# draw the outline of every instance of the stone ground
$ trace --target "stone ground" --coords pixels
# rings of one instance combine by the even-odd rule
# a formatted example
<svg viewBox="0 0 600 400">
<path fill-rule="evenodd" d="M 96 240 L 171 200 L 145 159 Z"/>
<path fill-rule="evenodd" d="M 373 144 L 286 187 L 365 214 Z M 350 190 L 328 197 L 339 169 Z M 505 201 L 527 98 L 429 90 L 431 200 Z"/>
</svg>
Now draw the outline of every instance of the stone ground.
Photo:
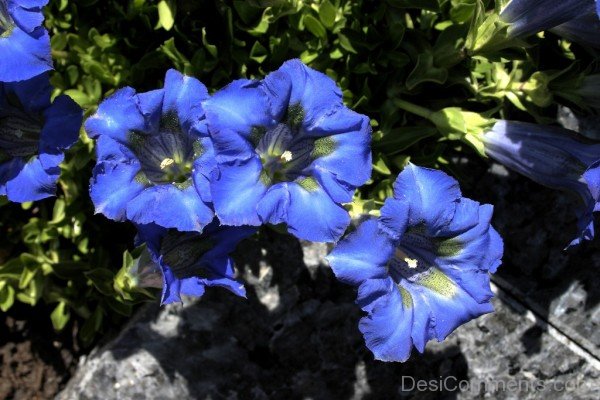
<svg viewBox="0 0 600 400">
<path fill-rule="evenodd" d="M 465 164 L 478 184 L 464 184 L 465 194 L 496 205 L 496 226 L 506 240 L 505 262 L 494 280 L 496 312 L 482 317 L 461 327 L 442 343 L 430 342 L 424 355 L 414 353 L 409 362 L 390 364 L 376 362 L 365 347 L 357 326 L 361 313 L 354 304 L 354 290 L 337 282 L 323 260 L 327 246 L 300 242 L 269 230 L 243 243 L 236 256 L 236 262 L 248 284 L 248 300 L 239 299 L 225 291 L 212 289 L 202 300 L 161 308 L 154 304 L 144 307 L 118 337 L 88 356 L 58 400 L 83 399 L 321 399 L 596 399 L 600 398 L 599 324 L 600 320 L 600 279 L 596 271 L 600 264 L 600 240 L 573 251 L 562 252 L 573 230 L 570 210 L 574 203 L 561 194 L 538 186 L 495 166 L 488 169 Z M 415 387 L 419 380 L 430 383 L 422 391 Z"/>
</svg>

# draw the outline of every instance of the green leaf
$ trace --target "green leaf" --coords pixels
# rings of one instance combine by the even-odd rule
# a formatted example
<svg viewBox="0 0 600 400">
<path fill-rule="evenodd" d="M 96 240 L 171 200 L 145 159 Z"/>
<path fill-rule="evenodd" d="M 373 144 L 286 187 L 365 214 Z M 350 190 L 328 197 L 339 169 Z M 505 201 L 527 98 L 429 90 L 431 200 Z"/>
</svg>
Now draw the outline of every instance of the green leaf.
<svg viewBox="0 0 600 400">
<path fill-rule="evenodd" d="M 6 281 L 10 280 L 17 281 L 19 280 L 23 270 L 24 270 L 24 265 L 20 259 L 21 258 L 13 258 L 4 264 L 0 266 L 0 281 Z"/>
<path fill-rule="evenodd" d="M 450 17 L 454 22 L 459 23 L 465 23 L 470 21 L 477 7 L 477 0 L 451 0 L 452 6 L 450 13 Z"/>
<path fill-rule="evenodd" d="M 170 38 L 160 47 L 160 51 L 164 53 L 174 64 L 177 69 L 187 74 L 193 75 L 193 70 L 192 65 L 186 56 L 177 49 L 175 43 L 174 38 Z"/>
<path fill-rule="evenodd" d="M 412 8 L 423 9 L 436 12 L 440 11 L 438 0 L 386 0 L 390 5 L 401 8 Z"/>
<path fill-rule="evenodd" d="M 113 272 L 107 269 L 103 268 L 95 268 L 95 269 L 88 271 L 84 273 L 86 277 L 90 279 L 98 291 L 105 295 L 110 296 L 114 296 L 113 282 L 114 276 Z"/>
<path fill-rule="evenodd" d="M 330 1 L 324 0 L 319 7 L 319 18 L 322 23 L 326 28 L 330 29 L 334 26 L 336 18 L 337 12 L 336 7 L 332 5 Z"/>
<path fill-rule="evenodd" d="M 104 311 L 101 306 L 97 306 L 94 311 L 92 315 L 85 321 L 79 333 L 79 335 L 82 340 L 86 345 L 90 343 L 98 332 L 102 324 L 103 319 L 104 315 Z"/>
<path fill-rule="evenodd" d="M 437 131 L 434 127 L 420 126 L 415 127 L 402 127 L 393 129 L 385 134 L 381 139 L 373 144 L 374 149 L 382 152 L 389 156 L 395 155 L 402 152 L 424 139 L 435 135 Z"/>
<path fill-rule="evenodd" d="M 67 46 L 68 42 L 68 37 L 66 33 L 59 33 L 52 35 L 51 42 L 51 44 L 52 50 L 56 51 L 60 51 L 64 50 Z"/>
<path fill-rule="evenodd" d="M 127 317 L 131 316 L 132 312 L 133 309 L 131 304 L 127 304 L 117 300 L 111 297 L 107 298 L 107 303 L 110 308 L 117 313 L 123 316 Z"/>
<path fill-rule="evenodd" d="M 15 291 L 13 287 L 9 285 L 5 285 L 0 291 L 0 308 L 3 312 L 7 312 L 11 308 L 14 303 L 15 297 Z"/>
<path fill-rule="evenodd" d="M 65 208 L 66 206 L 65 201 L 62 199 L 57 199 L 54 206 L 52 220 L 48 223 L 54 224 L 58 224 L 64 220 L 66 216 Z"/>
<path fill-rule="evenodd" d="M 162 0 L 158 4 L 158 9 L 159 23 L 164 29 L 168 31 L 172 29 L 174 25 L 175 21 L 175 12 L 174 5 L 170 1 Z"/>
<path fill-rule="evenodd" d="M 202 42 L 204 46 L 211 55 L 216 59 L 218 55 L 218 51 L 217 46 L 210 44 L 207 39 L 207 35 L 206 28 L 202 28 Z"/>
<path fill-rule="evenodd" d="M 339 42 L 341 47 L 347 51 L 354 54 L 358 54 L 358 53 L 354 48 L 348 37 L 342 34 L 338 35 Z"/>
<path fill-rule="evenodd" d="M 55 330 L 60 331 L 65 327 L 70 318 L 70 311 L 68 305 L 64 302 L 60 301 L 53 311 L 50 316 L 53 326 Z"/>
<path fill-rule="evenodd" d="M 247 0 L 234 0 L 233 5 L 235 10 L 245 24 L 249 24 L 257 18 L 261 13 L 257 7 L 253 7 Z"/>
<path fill-rule="evenodd" d="M 327 34 L 326 30 L 322 24 L 316 18 L 309 14 L 305 15 L 303 20 L 305 26 L 312 34 L 318 38 L 325 39 L 327 38 Z"/>
<path fill-rule="evenodd" d="M 406 81 L 406 86 L 410 91 L 420 84 L 426 82 L 431 82 L 439 84 L 444 84 L 448 77 L 448 71 L 444 68 L 439 68 L 435 66 L 433 56 L 430 52 L 419 54 L 416 65 L 409 75 Z"/>
<path fill-rule="evenodd" d="M 373 170 L 383 175 L 389 175 L 392 173 L 387 165 L 385 157 L 381 153 L 377 153 L 379 154 L 376 154 L 373 160 Z"/>
<path fill-rule="evenodd" d="M 250 52 L 250 58 L 254 60 L 259 64 L 263 63 L 268 56 L 268 51 L 260 42 L 256 41 L 253 46 Z"/>
</svg>

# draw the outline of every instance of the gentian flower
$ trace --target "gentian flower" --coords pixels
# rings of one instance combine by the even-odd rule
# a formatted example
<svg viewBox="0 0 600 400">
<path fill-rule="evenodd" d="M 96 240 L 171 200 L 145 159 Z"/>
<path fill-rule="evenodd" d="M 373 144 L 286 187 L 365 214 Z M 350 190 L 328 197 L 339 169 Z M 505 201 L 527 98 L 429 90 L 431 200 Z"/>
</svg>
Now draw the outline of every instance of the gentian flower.
<svg viewBox="0 0 600 400">
<path fill-rule="evenodd" d="M 42 8 L 47 4 L 49 0 L 0 0 L 0 55 L 0 81 L 7 82 L 26 80 L 52 69 L 50 42 L 48 33 L 42 24 L 44 19 Z"/>
<path fill-rule="evenodd" d="M 551 29 L 552 32 L 570 41 L 587 45 L 596 48 L 600 48 L 600 16 L 594 9 L 585 14 Z"/>
<path fill-rule="evenodd" d="M 242 283 L 234 279 L 234 268 L 233 263 L 229 255 L 235 248 L 240 241 L 256 232 L 256 228 L 250 227 L 223 227 L 216 220 L 207 226 L 202 233 L 194 232 L 181 232 L 174 229 L 166 229 L 155 224 L 137 225 L 138 230 L 137 243 L 145 242 L 154 263 L 163 273 L 161 303 L 165 304 L 181 301 L 181 295 L 200 297 L 204 294 L 206 287 L 216 286 L 226 288 L 238 296 L 245 297 L 245 289 Z"/>
<path fill-rule="evenodd" d="M 367 117 L 350 110 L 343 105 L 341 91 L 330 77 L 307 67 L 298 60 L 291 60 L 261 81 L 237 80 L 215 94 L 204 104 L 210 132 L 214 142 L 218 169 L 211 184 L 215 212 L 224 225 L 252 225 L 285 223 L 291 233 L 299 238 L 314 241 L 335 241 L 342 235 L 350 220 L 348 214 L 340 204 L 351 200 L 354 189 L 368 181 L 371 172 L 370 125 Z"/>
<path fill-rule="evenodd" d="M 583 239 L 590 240 L 594 237 L 593 212 L 600 211 L 600 143 L 594 143 L 584 138 L 575 132 L 560 128 L 520 122 L 500 120 L 496 123 L 490 131 L 481 136 L 486 155 L 538 183 L 553 188 L 572 192 L 578 195 L 581 200 L 581 205 L 576 211 L 578 218 L 578 234 L 569 246 L 579 244 Z"/>
<path fill-rule="evenodd" d="M 51 102 L 51 88 L 47 74 L 42 74 L 30 80 L 8 83 L 0 83 L 0 195 L 5 195 L 12 202 L 24 202 L 40 200 L 55 195 L 56 183 L 60 174 L 59 164 L 64 160 L 64 151 L 74 144 L 77 140 L 83 117 L 81 108 L 68 96 L 62 95 Z"/>
<path fill-rule="evenodd" d="M 101 103 L 95 115 L 88 119 L 85 125 L 87 133 L 96 140 L 97 161 L 90 188 L 91 197 L 98 212 L 114 220 L 130 220 L 138 224 L 154 223 L 166 228 L 175 228 L 181 231 L 202 231 L 203 227 L 212 221 L 214 214 L 210 205 L 211 198 L 209 182 L 210 173 L 215 166 L 213 147 L 208 135 L 204 113 L 201 103 L 209 97 L 206 87 L 196 79 L 181 74 L 173 69 L 166 73 L 164 89 L 137 94 L 133 88 L 123 88 Z"/>
<path fill-rule="evenodd" d="M 600 27 L 598 7 L 598 0 L 512 0 L 501 12 L 500 16 L 502 20 L 509 24 L 508 34 L 512 37 L 525 37 L 547 29 L 572 41 L 580 42 L 595 47 L 599 47 L 598 31 Z"/>
<path fill-rule="evenodd" d="M 483 205 L 462 196 L 457 182 L 443 172 L 409 164 L 394 183 L 394 197 L 386 199 L 379 219 L 368 219 L 338 244 L 327 258 L 337 278 L 344 282 L 358 287 L 357 303 L 367 314 L 358 325 L 365 338 L 367 346 L 374 354 L 376 359 L 384 361 L 405 361 L 410 355 L 413 346 L 423 353 L 426 343 L 433 338 L 442 341 L 458 326 L 485 313 L 492 312 L 489 273 L 495 272 L 501 261 L 503 246 L 500 236 L 490 225 L 493 206 Z"/>
</svg>

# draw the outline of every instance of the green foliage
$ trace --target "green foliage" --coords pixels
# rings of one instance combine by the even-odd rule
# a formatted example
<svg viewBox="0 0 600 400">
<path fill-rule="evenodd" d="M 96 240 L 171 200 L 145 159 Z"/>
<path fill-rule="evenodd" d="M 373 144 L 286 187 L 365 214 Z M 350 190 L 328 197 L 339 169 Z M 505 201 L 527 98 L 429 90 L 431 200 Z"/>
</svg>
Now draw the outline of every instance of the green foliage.
<svg viewBox="0 0 600 400">
<path fill-rule="evenodd" d="M 497 3 L 488 0 L 124 0 L 51 0 L 46 10 L 46 25 L 52 34 L 52 52 L 56 69 L 51 78 L 56 94 L 67 93 L 90 115 L 105 96 L 126 85 L 142 91 L 158 88 L 168 67 L 199 78 L 213 91 L 240 77 L 260 78 L 289 59 L 298 58 L 335 79 L 342 88 L 346 105 L 372 118 L 374 171 L 371 181 L 359 191 L 349 209 L 353 214 L 376 213 L 382 201 L 391 193 L 393 180 L 409 160 L 421 165 L 451 168 L 447 161 L 454 155 L 481 151 L 476 137 L 497 117 L 543 122 L 554 121 L 557 101 L 583 111 L 600 101 L 594 91 L 585 90 L 583 82 L 599 87 L 597 53 L 548 34 L 529 38 L 527 43 L 506 39 L 506 26 L 497 18 Z M 83 322 L 79 335 L 89 343 L 107 322 L 119 323 L 119 316 L 129 315 L 134 304 L 151 296 L 148 292 L 138 291 L 127 272 L 134 268 L 133 229 L 126 224 L 117 224 L 95 214 L 87 191 L 94 160 L 93 144 L 82 131 L 80 142 L 69 151 L 62 170 L 57 198 L 20 206 L 0 198 L 0 310 L 7 311 L 16 300 L 33 305 L 42 300 L 52 306 L 51 320 L 58 331 L 75 318 Z"/>
</svg>

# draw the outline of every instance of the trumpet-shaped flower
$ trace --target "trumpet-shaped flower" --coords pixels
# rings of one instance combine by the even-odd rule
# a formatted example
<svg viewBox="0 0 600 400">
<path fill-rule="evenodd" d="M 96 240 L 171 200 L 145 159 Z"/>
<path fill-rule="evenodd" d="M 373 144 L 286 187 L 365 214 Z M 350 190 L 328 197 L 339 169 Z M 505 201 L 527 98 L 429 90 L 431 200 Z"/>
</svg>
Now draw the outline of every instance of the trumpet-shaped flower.
<svg viewBox="0 0 600 400">
<path fill-rule="evenodd" d="M 210 205 L 211 199 L 209 179 L 212 170 L 215 166 L 212 143 L 208 135 L 202 102 L 208 98 L 208 92 L 204 85 L 194 78 L 185 76 L 174 70 L 169 70 L 166 75 L 164 89 L 137 94 L 132 88 L 122 89 L 101 103 L 96 114 L 87 120 L 85 127 L 89 135 L 96 140 L 98 158 L 90 188 L 91 197 L 98 212 L 114 220 L 129 220 L 138 224 L 154 223 L 166 228 L 175 228 L 181 231 L 202 231 L 203 227 L 212 221 L 214 214 Z"/>
<path fill-rule="evenodd" d="M 255 232 L 257 228 L 249 227 L 228 227 L 220 226 L 216 220 L 204 228 L 203 233 L 193 232 L 181 232 L 174 229 L 166 229 L 155 224 L 137 225 L 138 231 L 137 244 L 146 243 L 152 260 L 162 273 L 162 288 L 161 303 L 166 304 L 181 301 L 181 295 L 200 297 L 204 294 L 206 287 L 224 287 L 239 296 L 245 297 L 245 289 L 242 283 L 234 279 L 234 266 L 229 254 L 234 251 L 238 243 Z"/>
<path fill-rule="evenodd" d="M 510 24 L 509 33 L 513 36 L 527 36 L 542 31 L 550 29 L 588 13 L 594 10 L 594 0 L 511 0 L 501 12 L 500 16 L 506 22 Z"/>
<path fill-rule="evenodd" d="M 500 16 L 509 26 L 508 32 L 511 37 L 525 37 L 545 30 L 549 30 L 569 40 L 589 45 L 593 47 L 600 47 L 600 40 L 597 33 L 600 26 L 600 21 L 598 9 L 598 0 L 511 0 L 501 12 Z"/>
<path fill-rule="evenodd" d="M 239 80 L 232 83 L 213 96 L 205 104 L 209 129 L 214 142 L 218 168 L 211 186 L 216 214 L 224 225 L 252 225 L 285 223 L 291 233 L 300 238 L 315 241 L 335 241 L 342 235 L 349 222 L 349 215 L 340 204 L 351 200 L 354 189 L 368 181 L 371 172 L 370 125 L 367 117 L 350 110 L 343 105 L 341 91 L 329 77 L 307 67 L 298 60 L 291 60 L 261 81 Z"/>
<path fill-rule="evenodd" d="M 83 118 L 82 111 L 73 100 L 66 96 L 59 96 L 51 103 L 51 88 L 47 74 L 42 74 L 27 81 L 0 83 L 0 195 L 6 195 L 12 202 L 24 202 L 40 200 L 54 195 L 60 171 L 59 164 L 64 160 L 64 151 L 76 142 Z"/>
<path fill-rule="evenodd" d="M 503 246 L 500 236 L 490 225 L 492 206 L 480 204 L 462 196 L 457 182 L 443 172 L 419 167 L 409 164 L 394 183 L 394 197 L 386 200 L 379 219 L 369 219 L 362 223 L 356 231 L 342 240 L 327 258 L 337 278 L 344 282 L 358 287 L 357 304 L 368 314 L 360 320 L 359 327 L 365 337 L 366 343 L 377 359 L 385 361 L 405 361 L 410 355 L 413 346 L 422 352 L 430 339 L 441 341 L 461 324 L 493 310 L 490 300 L 493 295 L 490 289 L 489 274 L 495 272 L 501 261 Z"/>
<path fill-rule="evenodd" d="M 52 65 L 49 34 L 42 25 L 44 20 L 42 9 L 49 0 L 0 0 L 0 81 L 7 82 L 22 81 L 41 74 L 52 69 Z"/>
<path fill-rule="evenodd" d="M 600 17 L 594 9 L 585 14 L 551 29 L 552 32 L 568 40 L 590 46 L 596 48 L 600 48 Z"/>
<path fill-rule="evenodd" d="M 569 191 L 578 195 L 581 200 L 581 205 L 576 212 L 578 219 L 578 234 L 569 245 L 577 245 L 583 240 L 590 240 L 594 237 L 593 211 L 600 211 L 600 143 L 590 142 L 575 132 L 560 128 L 512 121 L 498 121 L 491 130 L 483 135 L 482 139 L 486 155 L 538 183 L 553 188 Z"/>
</svg>

